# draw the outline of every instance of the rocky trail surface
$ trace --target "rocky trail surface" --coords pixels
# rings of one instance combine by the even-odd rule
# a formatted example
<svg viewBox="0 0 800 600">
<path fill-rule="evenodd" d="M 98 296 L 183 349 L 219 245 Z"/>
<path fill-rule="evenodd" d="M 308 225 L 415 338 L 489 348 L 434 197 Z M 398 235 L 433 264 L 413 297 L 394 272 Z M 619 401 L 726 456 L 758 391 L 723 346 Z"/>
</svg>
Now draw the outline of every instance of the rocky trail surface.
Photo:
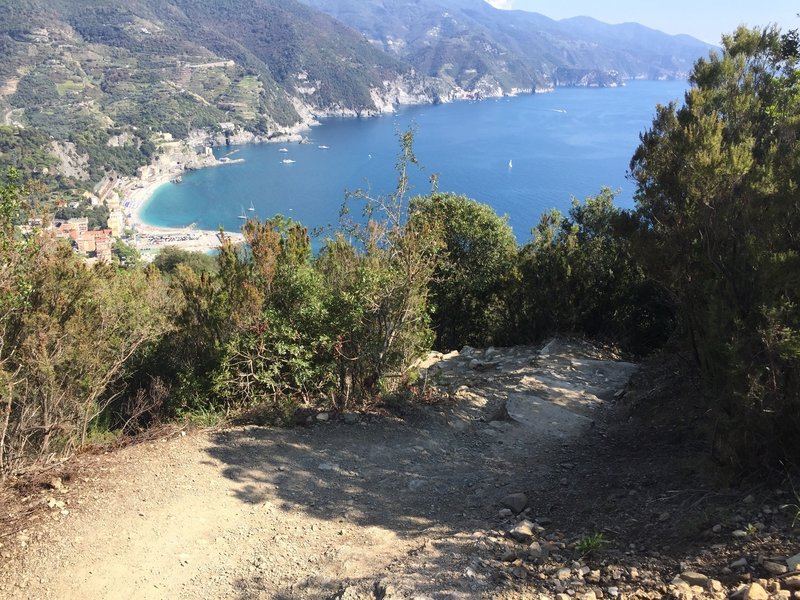
<svg viewBox="0 0 800 600">
<path fill-rule="evenodd" d="M 619 463 L 616 452 L 630 442 L 613 437 L 620 412 L 615 407 L 637 367 L 585 343 L 555 340 L 543 347 L 473 350 L 433 355 L 421 365 L 425 387 L 443 401 L 425 406 L 404 406 L 391 415 L 312 413 L 305 426 L 289 429 L 247 426 L 172 435 L 104 454 L 86 455 L 2 497 L 13 504 L 0 515 L 0 598 L 312 598 L 316 599 L 495 598 L 708 597 L 756 593 L 790 598 L 793 563 L 762 553 L 788 550 L 764 540 L 781 511 L 749 498 L 742 511 L 710 526 L 720 538 L 713 560 L 680 563 L 669 549 L 676 523 L 671 511 L 709 510 L 702 500 L 646 483 L 654 470 L 640 441 L 621 454 L 644 453 L 643 469 Z M 728 571 L 725 582 L 697 572 L 703 566 Z M 655 430 L 650 459 L 658 461 L 662 445 Z M 630 540 L 642 535 L 649 541 L 639 547 Z"/>
</svg>

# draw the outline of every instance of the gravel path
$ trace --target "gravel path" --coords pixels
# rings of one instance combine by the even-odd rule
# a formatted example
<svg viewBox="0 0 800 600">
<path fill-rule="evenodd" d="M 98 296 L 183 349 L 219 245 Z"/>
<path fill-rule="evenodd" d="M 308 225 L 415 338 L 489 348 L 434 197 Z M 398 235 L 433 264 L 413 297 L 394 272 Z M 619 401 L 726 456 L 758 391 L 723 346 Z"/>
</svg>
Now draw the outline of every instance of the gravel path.
<svg viewBox="0 0 800 600">
<path fill-rule="evenodd" d="M 30 493 L 26 501 L 47 506 L 37 519 L 2 542 L 1 598 L 455 598 L 494 597 L 499 584 L 479 561 L 481 538 L 498 522 L 502 499 L 509 494 L 534 489 L 560 475 L 554 459 L 560 448 L 592 425 L 597 412 L 624 386 L 635 367 L 583 345 L 554 341 L 541 349 L 530 347 L 434 355 L 426 364 L 428 383 L 449 400 L 431 407 L 415 408 L 401 417 L 320 414 L 310 426 L 288 430 L 251 426 L 171 436 L 103 455 L 82 457 L 69 473 Z"/>
</svg>

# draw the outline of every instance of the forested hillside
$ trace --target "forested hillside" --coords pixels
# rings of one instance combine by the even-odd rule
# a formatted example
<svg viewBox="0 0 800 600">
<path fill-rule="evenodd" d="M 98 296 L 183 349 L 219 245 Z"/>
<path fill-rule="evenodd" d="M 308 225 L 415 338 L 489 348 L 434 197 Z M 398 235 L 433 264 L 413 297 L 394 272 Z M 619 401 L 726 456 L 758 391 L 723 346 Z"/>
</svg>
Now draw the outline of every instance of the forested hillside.
<svg viewBox="0 0 800 600">
<path fill-rule="evenodd" d="M 26 0 L 0 3 L 4 16 L 0 26 L 0 109 L 5 125 L 24 128 L 8 134 L 3 150 L 3 168 L 12 165 L 46 180 L 49 187 L 59 167 L 48 144 L 38 144 L 42 155 L 36 159 L 22 150 L 42 135 L 68 144 L 86 164 L 86 177 L 54 184 L 58 187 L 92 187 L 110 170 L 129 176 L 153 158 L 153 136 L 157 131 L 183 140 L 193 129 L 206 132 L 243 131 L 265 138 L 307 124 L 314 114 L 375 114 L 391 104 L 386 84 L 407 77 L 409 89 L 417 84 L 405 65 L 370 45 L 362 36 L 325 15 L 293 1 L 158 2 L 146 0 L 93 3 L 52 0 Z M 42 174 L 47 167 L 52 177 Z"/>
</svg>

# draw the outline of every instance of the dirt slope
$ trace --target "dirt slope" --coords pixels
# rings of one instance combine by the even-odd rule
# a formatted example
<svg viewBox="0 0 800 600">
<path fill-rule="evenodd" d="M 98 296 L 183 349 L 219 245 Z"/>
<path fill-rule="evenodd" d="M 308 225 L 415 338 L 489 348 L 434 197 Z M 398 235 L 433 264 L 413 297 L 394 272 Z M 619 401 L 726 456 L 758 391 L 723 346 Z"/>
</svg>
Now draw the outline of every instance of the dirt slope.
<svg viewBox="0 0 800 600">
<path fill-rule="evenodd" d="M 498 525 L 501 502 L 508 494 L 530 490 L 563 477 L 557 461 L 563 446 L 585 434 L 637 367 L 584 345 L 555 340 L 543 348 L 468 350 L 427 360 L 427 384 L 452 399 L 444 404 L 410 410 L 402 417 L 320 415 L 310 426 L 287 430 L 251 426 L 174 436 L 103 455 L 84 457 L 70 465 L 69 474 L 43 488 L 28 490 L 27 503 L 47 507 L 22 529 L 1 539 L 0 597 L 9 598 L 427 598 L 472 598 L 502 595 L 502 583 L 481 558 L 487 532 Z M 535 518 L 536 505 L 526 513 Z"/>
</svg>

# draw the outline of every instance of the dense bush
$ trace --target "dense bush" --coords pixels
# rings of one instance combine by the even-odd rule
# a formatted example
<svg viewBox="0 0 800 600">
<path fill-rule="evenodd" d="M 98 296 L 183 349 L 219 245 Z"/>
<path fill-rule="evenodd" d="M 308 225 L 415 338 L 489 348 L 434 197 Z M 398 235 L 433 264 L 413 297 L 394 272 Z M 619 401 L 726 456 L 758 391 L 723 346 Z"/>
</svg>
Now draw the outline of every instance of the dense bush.
<svg viewBox="0 0 800 600">
<path fill-rule="evenodd" d="M 614 194 L 606 188 L 597 197 L 589 197 L 582 203 L 575 201 L 567 217 L 556 211 L 542 215 L 539 225 L 534 229 L 532 240 L 521 249 L 519 267 L 521 275 L 517 300 L 518 329 L 533 339 L 559 332 L 574 332 L 614 342 L 633 352 L 644 353 L 661 346 L 673 330 L 673 317 L 671 303 L 661 287 L 647 277 L 638 258 L 638 221 L 635 214 L 616 208 L 613 203 Z"/>
<path fill-rule="evenodd" d="M 218 273 L 218 260 L 213 256 L 196 252 L 191 252 L 172 246 L 168 246 L 160 251 L 153 261 L 153 265 L 166 275 L 176 275 L 181 264 L 198 274 L 207 273 Z"/>
<path fill-rule="evenodd" d="M 800 458 L 800 380 L 800 277 L 800 193 L 796 179 L 800 162 L 800 132 L 796 33 L 781 36 L 777 29 L 753 30 L 742 29 L 723 39 L 723 53 L 698 62 L 692 75 L 693 88 L 686 94 L 685 105 L 660 107 L 630 166 L 638 186 L 637 203 L 646 227 L 644 250 L 648 271 L 670 291 L 704 376 L 708 398 L 718 422 L 717 454 L 721 459 L 737 464 Z"/>
<path fill-rule="evenodd" d="M 158 280 L 149 279 L 142 271 L 120 272 L 106 266 L 90 270 L 61 242 L 40 234 L 23 239 L 18 237 L 13 226 L 14 215 L 21 209 L 21 189 L 12 182 L 0 188 L 0 470 L 4 473 L 52 454 L 64 454 L 84 443 L 98 419 L 121 391 L 118 386 L 126 376 L 136 354 L 157 338 L 165 328 L 162 288 Z"/>
<path fill-rule="evenodd" d="M 437 337 L 436 344 L 440 349 L 459 348 L 464 345 L 483 346 L 507 341 L 513 337 L 508 329 L 511 322 L 508 309 L 509 297 L 516 274 L 517 244 L 507 220 L 498 216 L 491 207 L 462 196 L 442 193 L 434 193 L 414 200 L 415 216 L 431 228 L 432 233 L 441 239 L 442 247 L 437 259 L 430 290 L 433 307 L 432 324 Z"/>
<path fill-rule="evenodd" d="M 176 388 L 170 407 L 175 412 L 199 409 L 235 409 L 261 403 L 282 417 L 299 403 L 322 400 L 342 407 L 362 403 L 397 385 L 409 365 L 429 347 L 433 337 L 429 325 L 427 296 L 437 242 L 426 224 L 408 219 L 406 168 L 414 161 L 409 135 L 398 163 L 400 178 L 397 191 L 388 198 L 362 198 L 368 218 L 348 226 L 351 243 L 340 236 L 329 241 L 315 258 L 305 229 L 298 224 L 278 218 L 264 222 L 248 221 L 243 229 L 245 244 L 241 249 L 225 242 L 217 259 L 218 273 L 191 269 L 186 261 L 176 267 L 171 282 L 182 302 L 176 318 L 176 331 L 165 339 L 153 362 L 161 376 Z"/>
</svg>

